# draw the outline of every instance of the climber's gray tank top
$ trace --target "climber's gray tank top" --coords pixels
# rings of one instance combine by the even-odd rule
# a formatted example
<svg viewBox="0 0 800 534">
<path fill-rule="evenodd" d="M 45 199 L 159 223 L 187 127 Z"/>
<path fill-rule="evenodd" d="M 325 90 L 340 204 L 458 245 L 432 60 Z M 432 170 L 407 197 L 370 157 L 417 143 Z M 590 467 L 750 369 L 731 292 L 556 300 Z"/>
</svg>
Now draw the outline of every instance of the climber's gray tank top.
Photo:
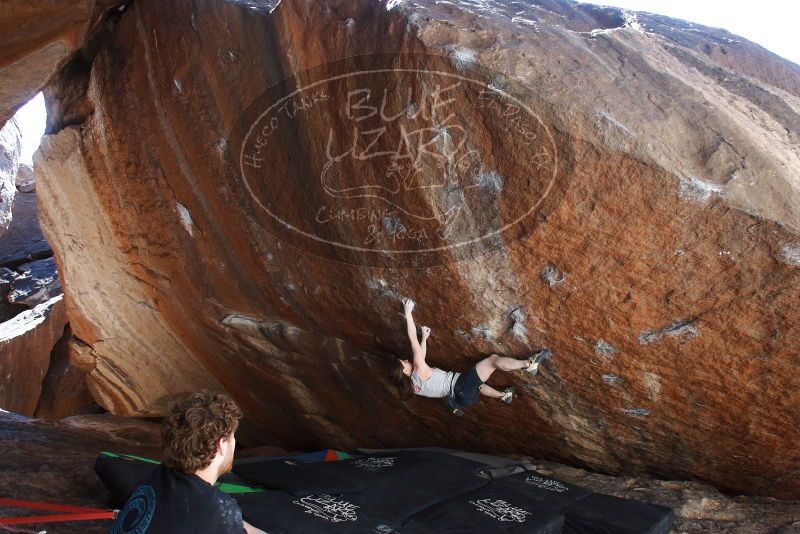
<svg viewBox="0 0 800 534">
<path fill-rule="evenodd" d="M 436 398 L 440 398 L 449 396 L 453 394 L 454 385 L 460 374 L 455 372 L 446 372 L 437 368 L 431 368 L 432 374 L 428 380 L 422 380 L 417 374 L 415 369 L 411 375 L 411 379 L 415 393 L 422 396 Z"/>
</svg>

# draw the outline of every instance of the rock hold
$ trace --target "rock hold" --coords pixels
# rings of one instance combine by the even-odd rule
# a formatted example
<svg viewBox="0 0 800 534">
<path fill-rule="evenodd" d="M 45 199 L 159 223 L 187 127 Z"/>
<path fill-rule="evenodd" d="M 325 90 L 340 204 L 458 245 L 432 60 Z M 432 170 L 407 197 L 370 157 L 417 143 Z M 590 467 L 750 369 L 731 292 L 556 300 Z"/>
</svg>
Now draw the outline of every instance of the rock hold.
<svg viewBox="0 0 800 534">
<path fill-rule="evenodd" d="M 542 272 L 540 276 L 543 281 L 547 283 L 550 288 L 555 287 L 564 283 L 566 279 L 566 274 L 559 270 L 554 266 L 550 264 L 547 264 Z"/>
<path fill-rule="evenodd" d="M 658 330 L 644 331 L 638 336 L 638 340 L 641 345 L 646 345 L 657 342 L 664 336 L 668 336 L 678 338 L 682 338 L 690 340 L 700 335 L 696 326 L 695 326 L 697 319 L 693 318 L 691 319 L 680 319 L 665 327 Z"/>
<path fill-rule="evenodd" d="M 603 339 L 599 339 L 594 346 L 594 350 L 595 352 L 604 356 L 609 356 L 617 352 L 617 349 Z"/>
</svg>

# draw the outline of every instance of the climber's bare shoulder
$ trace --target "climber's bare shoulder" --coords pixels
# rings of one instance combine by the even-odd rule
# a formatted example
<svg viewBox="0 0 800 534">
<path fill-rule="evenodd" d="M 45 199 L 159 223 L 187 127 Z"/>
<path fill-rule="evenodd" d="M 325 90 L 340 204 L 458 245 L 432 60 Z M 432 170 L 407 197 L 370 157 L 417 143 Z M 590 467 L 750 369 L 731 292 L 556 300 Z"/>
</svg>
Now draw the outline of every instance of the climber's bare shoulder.
<svg viewBox="0 0 800 534">
<path fill-rule="evenodd" d="M 414 370 L 417 375 L 421 380 L 426 381 L 430 378 L 432 374 L 432 370 L 430 366 L 423 360 L 420 362 L 414 362 Z"/>
</svg>

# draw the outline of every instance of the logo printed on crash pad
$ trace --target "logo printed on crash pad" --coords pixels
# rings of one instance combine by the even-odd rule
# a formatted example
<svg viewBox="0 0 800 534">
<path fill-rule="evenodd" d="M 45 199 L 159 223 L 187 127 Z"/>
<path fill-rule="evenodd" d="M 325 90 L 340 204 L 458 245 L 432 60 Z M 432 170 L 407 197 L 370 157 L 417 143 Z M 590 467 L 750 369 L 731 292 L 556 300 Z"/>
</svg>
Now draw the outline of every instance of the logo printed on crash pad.
<svg viewBox="0 0 800 534">
<path fill-rule="evenodd" d="M 152 519 L 156 505 L 156 500 L 154 491 L 152 487 L 148 485 L 142 485 L 131 496 L 123 508 L 117 515 L 111 530 L 109 534 L 142 534 L 146 533 Z"/>
<path fill-rule="evenodd" d="M 560 493 L 563 492 L 568 491 L 569 488 L 560 482 L 555 480 L 535 476 L 531 475 L 526 478 L 525 483 L 543 489 Z"/>
<path fill-rule="evenodd" d="M 482 499 L 475 501 L 468 501 L 472 504 L 481 512 L 499 521 L 508 522 L 516 522 L 523 523 L 531 513 L 519 508 L 515 507 L 503 500 L 499 499 Z"/>
<path fill-rule="evenodd" d="M 306 513 L 312 514 L 317 517 L 334 523 L 346 521 L 357 521 L 357 514 L 356 510 L 359 506 L 326 494 L 305 496 L 298 501 L 293 501 L 293 503 L 304 508 Z"/>
<path fill-rule="evenodd" d="M 355 461 L 351 464 L 361 469 L 373 472 L 380 472 L 385 471 L 390 468 L 394 467 L 397 457 L 379 457 L 377 458 L 363 458 Z"/>
</svg>

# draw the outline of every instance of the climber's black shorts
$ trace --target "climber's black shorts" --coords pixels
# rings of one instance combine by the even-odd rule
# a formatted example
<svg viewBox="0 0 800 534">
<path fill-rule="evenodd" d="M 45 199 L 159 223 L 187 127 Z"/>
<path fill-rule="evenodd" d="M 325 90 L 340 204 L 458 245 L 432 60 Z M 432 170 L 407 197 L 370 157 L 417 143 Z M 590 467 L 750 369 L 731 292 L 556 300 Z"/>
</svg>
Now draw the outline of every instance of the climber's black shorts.
<svg viewBox="0 0 800 534">
<path fill-rule="evenodd" d="M 471 406 L 477 402 L 480 395 L 479 389 L 483 382 L 478 375 L 475 365 L 465 373 L 462 373 L 455 382 L 453 399 L 455 404 L 460 407 L 466 407 Z"/>
</svg>

